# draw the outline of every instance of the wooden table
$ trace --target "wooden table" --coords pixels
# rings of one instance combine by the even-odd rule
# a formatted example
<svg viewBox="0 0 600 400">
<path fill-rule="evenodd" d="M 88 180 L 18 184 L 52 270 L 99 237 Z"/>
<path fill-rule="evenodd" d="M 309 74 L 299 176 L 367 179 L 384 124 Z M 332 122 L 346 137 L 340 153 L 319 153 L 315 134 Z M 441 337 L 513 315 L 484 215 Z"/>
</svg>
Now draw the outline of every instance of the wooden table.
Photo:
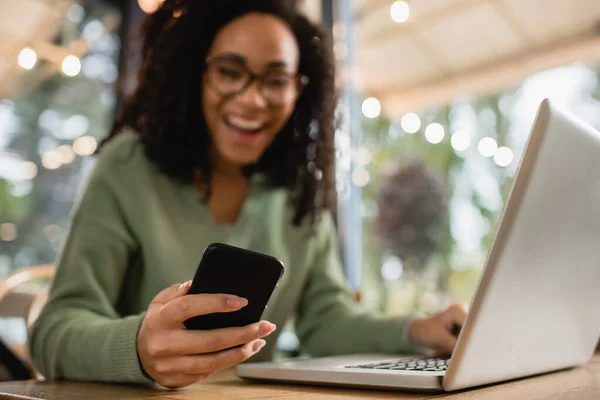
<svg viewBox="0 0 600 400">
<path fill-rule="evenodd" d="M 600 400 L 600 355 L 597 355 L 588 366 L 468 391 L 453 393 L 424 394 L 368 390 L 359 390 L 293 385 L 269 384 L 249 382 L 236 378 L 232 370 L 220 372 L 205 382 L 180 390 L 153 390 L 139 387 L 65 382 L 48 382 L 28 381 L 0 383 L 0 399 L 24 400 L 29 399 L 84 399 L 89 400 L 108 399 L 113 400 L 154 399 L 177 400 L 209 400 L 290 399 L 312 400 L 393 399 L 421 399 L 442 398 L 452 400 L 474 399 L 479 400 L 503 400 L 516 399 L 539 400 L 564 400 L 568 399 L 589 400 Z"/>
</svg>

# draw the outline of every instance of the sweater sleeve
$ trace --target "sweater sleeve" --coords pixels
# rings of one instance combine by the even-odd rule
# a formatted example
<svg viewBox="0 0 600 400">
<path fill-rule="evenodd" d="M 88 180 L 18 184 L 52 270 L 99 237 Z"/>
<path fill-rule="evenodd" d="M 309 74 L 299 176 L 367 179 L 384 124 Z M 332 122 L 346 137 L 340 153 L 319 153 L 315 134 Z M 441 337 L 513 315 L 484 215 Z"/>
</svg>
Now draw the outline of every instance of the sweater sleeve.
<svg viewBox="0 0 600 400">
<path fill-rule="evenodd" d="M 306 287 L 303 293 L 296 319 L 296 331 L 300 340 L 301 350 L 312 356 L 323 356 L 365 353 L 416 353 L 418 349 L 407 341 L 405 328 L 409 318 L 378 315 L 361 309 L 354 300 L 344 278 L 342 267 L 338 254 L 336 232 L 330 215 L 323 218 L 317 236 L 318 246 L 313 258 L 313 263 Z"/>
<path fill-rule="evenodd" d="M 137 334 L 143 315 L 121 316 L 115 309 L 121 290 L 127 266 L 137 248 L 136 240 L 129 230 L 116 195 L 116 190 L 111 190 L 112 176 L 105 163 L 93 171 L 83 194 L 71 218 L 70 231 L 58 258 L 56 273 L 51 286 L 47 302 L 32 328 L 29 344 L 34 364 L 47 379 L 65 379 L 114 382 L 152 383 L 143 372 L 138 360 L 136 345 Z"/>
</svg>

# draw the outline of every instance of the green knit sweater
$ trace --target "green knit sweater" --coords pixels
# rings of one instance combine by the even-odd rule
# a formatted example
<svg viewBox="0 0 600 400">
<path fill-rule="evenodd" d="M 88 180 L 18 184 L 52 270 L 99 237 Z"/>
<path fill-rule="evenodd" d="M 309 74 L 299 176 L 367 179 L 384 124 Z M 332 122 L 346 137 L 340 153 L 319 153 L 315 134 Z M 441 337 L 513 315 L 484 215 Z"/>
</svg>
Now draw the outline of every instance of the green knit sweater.
<svg viewBox="0 0 600 400">
<path fill-rule="evenodd" d="M 267 188 L 260 179 L 253 179 L 250 193 L 236 222 L 232 224 L 216 224 L 192 185 L 181 183 L 165 175 L 147 158 L 137 135 L 128 132 L 110 142 L 100 154 L 72 216 L 69 236 L 61 251 L 47 304 L 31 330 L 30 349 L 36 367 L 48 379 L 61 378 L 79 380 L 150 383 L 140 366 L 136 350 L 136 336 L 148 304 L 158 292 L 172 284 L 186 281 L 192 278 L 205 247 L 214 242 L 221 242 L 272 255 L 285 262 L 285 273 L 263 317 L 281 327 L 293 316 L 303 352 L 315 356 L 334 355 L 362 352 L 406 352 L 415 350 L 402 336 L 406 319 L 373 315 L 359 310 L 345 284 L 336 242 L 336 235 L 331 217 L 327 214 L 321 221 L 315 234 L 311 236 L 307 219 L 303 226 L 295 227 L 291 224 L 293 210 L 285 190 Z M 269 360 L 273 355 L 279 330 L 268 338 L 266 347 L 251 361 Z"/>
</svg>

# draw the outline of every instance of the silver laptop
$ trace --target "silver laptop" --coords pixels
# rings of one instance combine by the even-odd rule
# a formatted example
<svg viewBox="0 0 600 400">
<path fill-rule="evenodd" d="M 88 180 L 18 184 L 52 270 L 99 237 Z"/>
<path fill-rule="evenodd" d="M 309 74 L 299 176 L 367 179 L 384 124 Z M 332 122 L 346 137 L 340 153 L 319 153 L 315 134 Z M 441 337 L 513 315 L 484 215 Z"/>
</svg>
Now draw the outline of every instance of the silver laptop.
<svg viewBox="0 0 600 400">
<path fill-rule="evenodd" d="M 391 355 L 361 355 L 242 364 L 237 367 L 237 374 L 244 378 L 318 384 L 405 390 L 452 391 L 550 372 L 586 364 L 592 356 L 600 335 L 600 133 L 568 112 L 558 109 L 546 99 L 541 105 L 483 272 L 451 359 L 432 359 Z"/>
</svg>

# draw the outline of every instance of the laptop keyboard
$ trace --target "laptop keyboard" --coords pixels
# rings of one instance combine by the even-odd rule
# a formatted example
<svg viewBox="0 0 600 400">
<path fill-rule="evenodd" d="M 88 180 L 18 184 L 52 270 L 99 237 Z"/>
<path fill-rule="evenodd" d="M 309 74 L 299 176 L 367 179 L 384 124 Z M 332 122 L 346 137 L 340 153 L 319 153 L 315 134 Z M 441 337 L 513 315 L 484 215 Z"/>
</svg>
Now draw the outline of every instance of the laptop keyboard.
<svg viewBox="0 0 600 400">
<path fill-rule="evenodd" d="M 447 370 L 450 360 L 445 358 L 419 358 L 415 359 L 404 359 L 397 362 L 372 363 L 368 364 L 347 366 L 345 368 L 363 369 L 386 370 L 409 371 L 443 372 Z"/>
</svg>

